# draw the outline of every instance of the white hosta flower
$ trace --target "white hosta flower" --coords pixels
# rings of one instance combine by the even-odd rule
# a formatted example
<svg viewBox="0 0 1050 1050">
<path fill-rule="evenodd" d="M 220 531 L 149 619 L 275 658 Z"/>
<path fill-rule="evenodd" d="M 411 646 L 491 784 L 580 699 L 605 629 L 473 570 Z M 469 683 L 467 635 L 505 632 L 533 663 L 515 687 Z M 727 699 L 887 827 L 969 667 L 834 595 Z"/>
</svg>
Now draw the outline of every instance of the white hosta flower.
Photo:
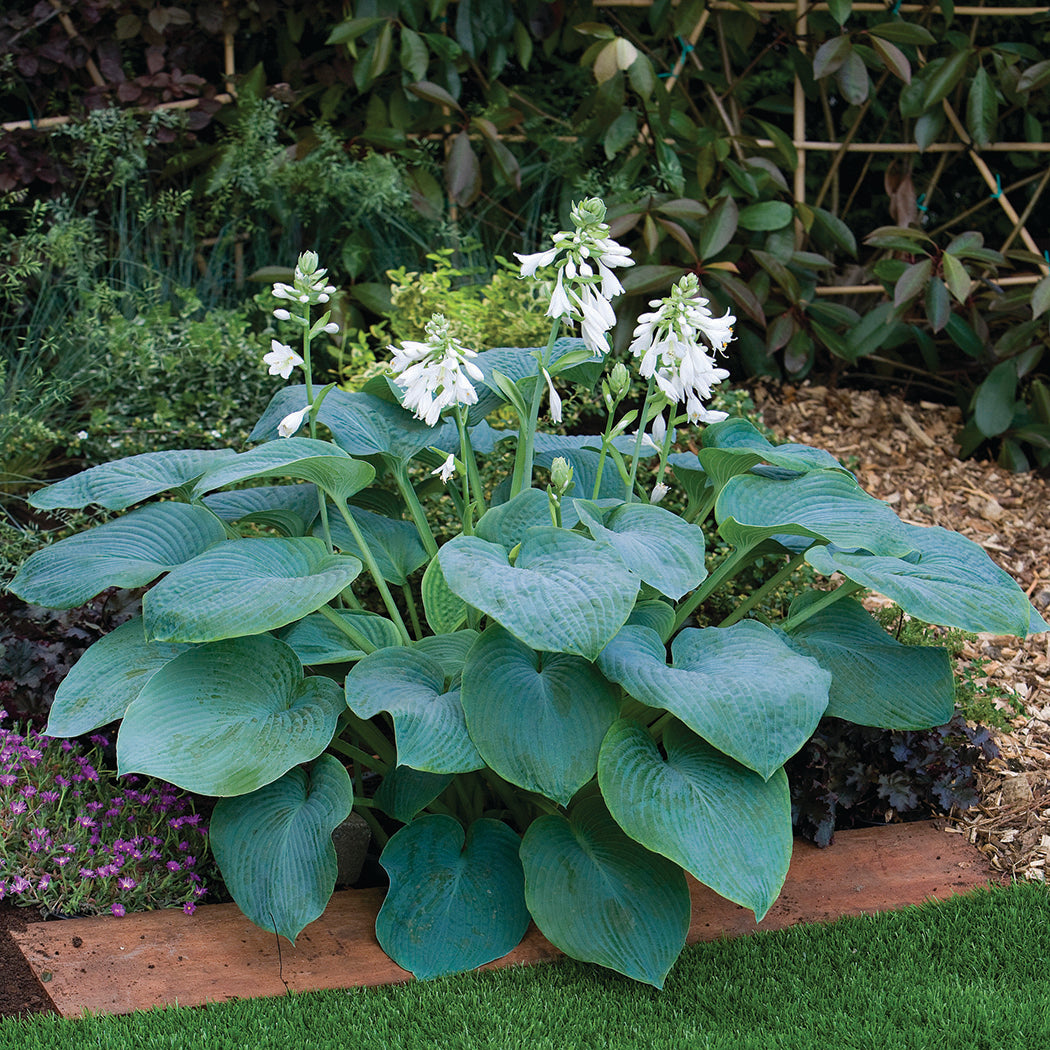
<svg viewBox="0 0 1050 1050">
<path fill-rule="evenodd" d="M 330 322 L 324 326 L 323 331 L 331 335 L 337 334 L 339 331 L 339 325 L 335 322 Z"/>
<path fill-rule="evenodd" d="M 442 483 L 447 483 L 454 475 L 456 463 L 454 454 L 450 453 L 442 464 L 437 468 L 430 472 L 432 476 L 440 476 Z"/>
<path fill-rule="evenodd" d="M 549 394 L 551 414 L 551 418 L 554 423 L 561 423 L 562 419 L 562 401 L 555 388 L 551 377 L 549 373 L 545 368 L 541 368 L 542 373 L 547 383 Z"/>
<path fill-rule="evenodd" d="M 277 320 L 287 321 L 291 319 L 291 315 L 289 311 L 283 308 L 279 308 L 273 311 L 273 315 Z"/>
<path fill-rule="evenodd" d="M 726 414 L 705 409 L 702 402 L 711 397 L 713 387 L 729 376 L 728 370 L 718 367 L 699 338 L 704 337 L 716 353 L 723 351 L 733 336 L 734 316 L 728 313 L 716 318 L 708 308 L 708 300 L 699 296 L 699 282 L 695 275 L 690 274 L 680 280 L 667 298 L 649 302 L 656 311 L 640 315 L 629 349 L 634 356 L 641 357 L 639 372 L 645 378 L 653 377 L 662 393 L 673 403 L 685 403 L 688 418 L 693 422 L 713 422 L 726 418 Z"/>
<path fill-rule="evenodd" d="M 623 293 L 623 287 L 612 269 L 633 265 L 629 251 L 608 236 L 610 227 L 604 222 L 606 206 L 595 197 L 575 204 L 572 210 L 574 231 L 561 231 L 553 236 L 555 247 L 543 252 L 524 255 L 516 253 L 521 265 L 521 277 L 536 277 L 539 270 L 554 265 L 558 268 L 547 316 L 581 324 L 584 341 L 592 353 L 604 355 L 609 349 L 606 334 L 616 322 L 610 303 L 612 298 Z"/>
<path fill-rule="evenodd" d="M 403 405 L 430 426 L 436 425 L 443 410 L 455 405 L 474 405 L 478 398 L 471 380 L 482 381 L 483 373 L 473 361 L 477 353 L 462 346 L 450 335 L 448 323 L 442 315 L 435 314 L 427 325 L 425 342 L 405 341 L 401 347 L 389 346 L 394 355 L 392 363 L 395 384 L 404 391 Z"/>
<path fill-rule="evenodd" d="M 650 504 L 657 504 L 661 502 L 669 490 L 669 486 L 663 483 L 657 483 L 654 487 L 650 496 Z"/>
<path fill-rule="evenodd" d="M 271 352 L 265 354 L 262 361 L 269 366 L 268 375 L 279 375 L 285 379 L 289 378 L 294 368 L 304 364 L 304 359 L 289 346 L 276 339 L 271 339 Z"/>
<path fill-rule="evenodd" d="M 304 420 L 310 409 L 308 405 L 300 410 L 289 414 L 280 421 L 277 428 L 279 437 L 284 438 L 289 438 L 295 435 L 303 425 Z"/>
</svg>

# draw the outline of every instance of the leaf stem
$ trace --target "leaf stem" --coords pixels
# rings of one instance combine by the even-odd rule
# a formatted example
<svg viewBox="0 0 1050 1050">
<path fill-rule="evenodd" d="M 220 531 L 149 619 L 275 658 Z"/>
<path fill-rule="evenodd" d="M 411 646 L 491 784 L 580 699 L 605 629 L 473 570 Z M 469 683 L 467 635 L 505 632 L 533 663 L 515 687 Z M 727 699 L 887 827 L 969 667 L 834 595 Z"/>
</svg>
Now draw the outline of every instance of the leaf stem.
<svg viewBox="0 0 1050 1050">
<path fill-rule="evenodd" d="M 410 585 L 406 582 L 402 587 L 402 592 L 406 602 L 414 635 L 417 640 L 423 638 L 423 631 L 421 625 L 415 600 Z"/>
<path fill-rule="evenodd" d="M 329 606 L 326 604 L 319 607 L 317 611 L 324 616 L 343 633 L 360 649 L 366 654 L 375 651 L 376 647 L 367 637 L 348 622 Z"/>
<path fill-rule="evenodd" d="M 864 589 L 862 585 L 851 581 L 845 581 L 834 590 L 826 592 L 824 596 L 808 605 L 797 613 L 783 621 L 779 626 L 784 632 L 789 632 L 803 623 L 814 615 L 838 601 Z"/>
<path fill-rule="evenodd" d="M 743 568 L 754 547 L 742 547 L 736 549 L 726 557 L 714 572 L 710 574 L 690 597 L 679 607 L 673 627 L 673 632 L 678 631 L 692 613 L 720 586 L 739 572 Z"/>
<path fill-rule="evenodd" d="M 741 619 L 791 576 L 804 560 L 804 551 L 791 557 L 785 566 L 746 599 L 737 606 L 735 610 L 720 623 L 719 627 L 727 627 L 737 622 Z"/>
<path fill-rule="evenodd" d="M 399 489 L 404 499 L 421 540 L 431 559 L 436 555 L 438 547 L 429 523 L 404 464 L 401 460 L 394 457 L 388 457 L 388 463 L 392 466 L 394 476 Z"/>
<path fill-rule="evenodd" d="M 511 498 L 515 497 L 523 488 L 531 487 L 533 470 L 534 448 L 534 436 L 537 424 L 544 385 L 542 370 L 549 366 L 551 355 L 563 320 L 559 317 L 553 319 L 547 344 L 543 351 L 542 360 L 538 362 L 529 420 L 523 420 L 519 434 L 512 477 Z"/>
<path fill-rule="evenodd" d="M 638 420 L 638 427 L 633 455 L 629 481 L 626 486 L 625 497 L 625 503 L 632 503 L 642 445 L 645 436 L 647 423 L 647 412 L 655 386 L 655 377 L 650 375 L 641 414 Z"/>
<path fill-rule="evenodd" d="M 390 769 L 396 765 L 396 748 L 377 725 L 368 720 L 363 719 L 348 708 L 340 716 L 340 729 L 336 736 L 341 734 L 343 727 L 348 728 L 360 738 Z"/>
</svg>

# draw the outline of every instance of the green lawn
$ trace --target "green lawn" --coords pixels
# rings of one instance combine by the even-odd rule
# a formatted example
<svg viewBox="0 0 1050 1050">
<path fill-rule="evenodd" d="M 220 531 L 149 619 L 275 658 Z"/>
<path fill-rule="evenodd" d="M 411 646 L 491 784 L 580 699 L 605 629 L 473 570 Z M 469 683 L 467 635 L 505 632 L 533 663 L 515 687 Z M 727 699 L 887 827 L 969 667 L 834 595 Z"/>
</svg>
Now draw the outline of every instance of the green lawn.
<svg viewBox="0 0 1050 1050">
<path fill-rule="evenodd" d="M 570 962 L 463 975 L 424 983 L 231 1003 L 199 1009 L 173 1009 L 130 1016 L 63 1021 L 52 1017 L 0 1022 L 0 1048 L 136 1050 L 140 1048 L 323 1048 L 441 1050 L 445 1048 L 524 1048 L 528 1050 L 724 1048 L 728 1050 L 896 1050 L 1005 1050 L 1050 1046 L 1050 892 L 1044 886 L 1021 884 L 872 918 L 846 919 L 829 926 L 810 926 L 687 948 L 661 992 L 591 966 Z"/>
</svg>

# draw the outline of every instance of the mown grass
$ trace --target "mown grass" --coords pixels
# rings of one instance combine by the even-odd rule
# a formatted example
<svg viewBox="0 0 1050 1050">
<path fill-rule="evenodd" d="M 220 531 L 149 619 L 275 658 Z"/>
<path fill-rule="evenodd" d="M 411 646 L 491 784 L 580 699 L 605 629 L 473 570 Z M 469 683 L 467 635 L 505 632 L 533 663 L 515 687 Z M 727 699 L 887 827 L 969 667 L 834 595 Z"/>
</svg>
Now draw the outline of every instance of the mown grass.
<svg viewBox="0 0 1050 1050">
<path fill-rule="evenodd" d="M 0 1048 L 142 1050 L 197 1047 L 263 1050 L 334 1048 L 413 1050 L 471 1048 L 700 1050 L 1019 1050 L 1050 1045 L 1050 893 L 1044 885 L 1018 884 L 892 913 L 689 947 L 659 992 L 596 967 L 571 962 L 464 975 L 401 986 L 318 993 L 74 1021 L 48 1017 L 0 1022 Z"/>
</svg>

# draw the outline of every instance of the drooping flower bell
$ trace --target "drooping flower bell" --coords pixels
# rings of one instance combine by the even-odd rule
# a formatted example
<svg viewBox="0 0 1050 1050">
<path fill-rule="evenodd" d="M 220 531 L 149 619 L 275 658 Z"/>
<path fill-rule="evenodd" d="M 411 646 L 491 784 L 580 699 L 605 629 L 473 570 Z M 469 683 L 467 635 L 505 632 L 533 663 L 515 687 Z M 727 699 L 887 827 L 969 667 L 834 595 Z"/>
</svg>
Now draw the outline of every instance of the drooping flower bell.
<svg viewBox="0 0 1050 1050">
<path fill-rule="evenodd" d="M 437 423 L 443 410 L 454 405 L 469 405 L 477 403 L 478 397 L 471 380 L 480 381 L 484 378 L 482 371 L 473 361 L 477 353 L 462 346 L 450 333 L 448 321 L 441 314 L 434 314 L 425 327 L 426 342 L 405 341 L 401 347 L 389 346 L 394 355 L 392 363 L 395 384 L 404 391 L 403 405 L 431 427 Z"/>
<path fill-rule="evenodd" d="M 716 318 L 708 308 L 708 300 L 700 296 L 699 280 L 689 273 L 671 289 L 671 295 L 661 300 L 649 301 L 655 311 L 640 315 L 629 350 L 636 357 L 641 357 L 639 372 L 645 378 L 654 377 L 660 390 L 671 403 L 684 403 L 689 421 L 709 423 L 725 419 L 727 414 L 706 409 L 702 403 L 711 397 L 713 387 L 729 376 L 728 370 L 718 367 L 700 338 L 704 338 L 716 354 L 723 352 L 733 336 L 734 316 L 728 313 Z"/>
<path fill-rule="evenodd" d="M 546 316 L 580 323 L 583 340 L 592 353 L 605 355 L 610 348 L 605 334 L 616 324 L 610 300 L 625 291 L 612 269 L 634 265 L 628 250 L 609 237 L 609 226 L 604 222 L 606 211 L 604 203 L 596 198 L 589 198 L 573 206 L 571 215 L 575 230 L 553 234 L 554 247 L 543 252 L 526 255 L 515 253 L 521 264 L 521 277 L 535 277 L 540 269 L 557 266 L 555 284 Z"/>
</svg>

